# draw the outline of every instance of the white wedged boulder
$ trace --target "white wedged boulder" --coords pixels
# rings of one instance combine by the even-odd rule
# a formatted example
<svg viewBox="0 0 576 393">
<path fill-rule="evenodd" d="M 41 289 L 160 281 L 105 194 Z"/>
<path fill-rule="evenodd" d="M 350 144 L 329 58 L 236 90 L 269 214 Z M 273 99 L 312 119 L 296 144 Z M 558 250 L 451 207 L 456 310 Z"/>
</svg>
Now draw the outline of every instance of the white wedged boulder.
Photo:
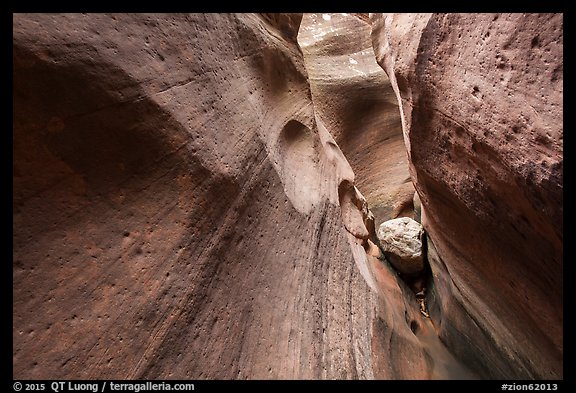
<svg viewBox="0 0 576 393">
<path fill-rule="evenodd" d="M 408 275 L 416 275 L 420 273 L 424 270 L 424 261 L 422 251 L 422 240 L 424 232 L 421 224 L 414 220 L 408 217 L 402 217 L 383 222 L 378 229 L 377 236 L 380 241 L 382 249 L 387 258 L 390 262 L 400 273 Z"/>
</svg>

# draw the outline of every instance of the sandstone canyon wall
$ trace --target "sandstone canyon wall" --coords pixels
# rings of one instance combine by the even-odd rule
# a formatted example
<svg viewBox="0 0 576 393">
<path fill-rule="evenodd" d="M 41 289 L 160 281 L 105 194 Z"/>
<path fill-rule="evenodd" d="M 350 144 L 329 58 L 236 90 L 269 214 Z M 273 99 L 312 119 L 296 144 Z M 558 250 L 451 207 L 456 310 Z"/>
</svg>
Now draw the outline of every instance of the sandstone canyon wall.
<svg viewBox="0 0 576 393">
<path fill-rule="evenodd" d="M 13 14 L 13 378 L 19 379 L 324 379 L 561 378 L 562 352 L 562 18 L 557 16 L 427 15 L 279 14 Z M 417 216 L 412 204 L 413 182 L 423 202 L 423 224 L 429 236 L 428 258 L 433 268 L 428 301 L 431 320 L 421 313 L 414 293 L 381 255 L 373 225 L 396 215 Z"/>
<path fill-rule="evenodd" d="M 422 201 L 423 223 L 431 240 L 430 254 L 435 288 L 431 301 L 432 316 L 441 338 L 454 353 L 482 376 L 488 378 L 561 378 L 563 349 L 562 313 L 563 259 L 563 125 L 562 121 L 563 73 L 563 14 L 376 14 L 371 16 L 373 44 L 378 61 L 391 79 L 400 107 L 412 178 Z"/>
<path fill-rule="evenodd" d="M 301 16 L 271 15 L 186 15 L 18 14 L 14 16 L 14 166 L 13 361 L 15 378 L 149 378 L 372 378 L 371 335 L 375 298 L 355 265 L 339 210 L 338 183 L 351 174 L 346 159 L 331 150 L 327 134 L 322 142 L 317 132 L 306 73 L 296 39 Z"/>
</svg>

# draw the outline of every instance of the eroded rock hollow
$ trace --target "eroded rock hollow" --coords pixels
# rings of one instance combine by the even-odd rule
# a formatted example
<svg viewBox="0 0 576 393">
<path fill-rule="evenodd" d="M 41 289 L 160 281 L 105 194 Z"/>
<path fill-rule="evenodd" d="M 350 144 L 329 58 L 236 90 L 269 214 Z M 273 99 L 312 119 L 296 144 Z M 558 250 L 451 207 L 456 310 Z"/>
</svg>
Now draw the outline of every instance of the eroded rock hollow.
<svg viewBox="0 0 576 393">
<path fill-rule="evenodd" d="M 424 379 L 453 378 L 562 378 L 562 134 L 562 15 L 196 14 L 13 14 L 13 378 L 18 379 Z M 383 221 L 407 216 L 423 223 L 425 275 L 419 276 L 417 289 L 388 261 L 376 232 Z"/>
</svg>

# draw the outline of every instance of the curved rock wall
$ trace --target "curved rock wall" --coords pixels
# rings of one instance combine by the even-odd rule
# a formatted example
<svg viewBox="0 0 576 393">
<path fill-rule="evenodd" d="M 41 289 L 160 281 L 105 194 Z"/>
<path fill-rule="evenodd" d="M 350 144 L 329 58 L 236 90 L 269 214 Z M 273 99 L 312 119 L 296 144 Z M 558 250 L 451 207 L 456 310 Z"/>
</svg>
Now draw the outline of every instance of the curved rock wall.
<svg viewBox="0 0 576 393">
<path fill-rule="evenodd" d="M 563 18 L 561 14 L 376 14 L 371 16 L 373 43 L 377 60 L 389 76 L 400 104 L 405 141 L 410 159 L 410 171 L 422 203 L 423 223 L 432 241 L 429 255 L 435 282 L 432 315 L 441 338 L 455 353 L 482 376 L 490 378 L 562 378 L 563 333 L 562 329 L 563 241 L 563 125 L 562 121 L 563 75 Z"/>
<path fill-rule="evenodd" d="M 301 15 L 190 15 L 16 14 L 13 21 L 14 111 L 13 365 L 15 379 L 234 378 L 372 378 L 371 335 L 376 299 L 356 267 L 338 207 L 338 184 L 353 175 L 344 157 L 335 153 L 333 138 L 317 131 L 306 73 L 296 39 Z"/>
<path fill-rule="evenodd" d="M 340 13 L 304 14 L 298 39 L 303 52 L 310 83 L 318 123 L 326 127 L 333 136 L 354 171 L 356 184 L 365 197 L 376 218 L 376 226 L 393 215 L 397 216 L 401 209 L 393 210 L 407 201 L 412 201 L 414 190 L 410 180 L 406 151 L 403 140 L 397 100 L 388 78 L 376 61 L 370 37 L 371 27 L 364 15 Z"/>
</svg>

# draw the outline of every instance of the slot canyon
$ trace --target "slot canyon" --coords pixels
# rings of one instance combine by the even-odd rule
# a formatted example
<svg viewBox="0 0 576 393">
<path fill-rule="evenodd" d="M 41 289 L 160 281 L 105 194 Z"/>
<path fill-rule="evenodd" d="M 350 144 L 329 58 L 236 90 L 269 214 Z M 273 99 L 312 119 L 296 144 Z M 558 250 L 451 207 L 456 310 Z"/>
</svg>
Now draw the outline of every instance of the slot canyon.
<svg viewBox="0 0 576 393">
<path fill-rule="evenodd" d="M 563 14 L 19 14 L 13 14 L 13 351 L 13 379 L 146 379 L 419 379 L 563 379 Z"/>
</svg>

